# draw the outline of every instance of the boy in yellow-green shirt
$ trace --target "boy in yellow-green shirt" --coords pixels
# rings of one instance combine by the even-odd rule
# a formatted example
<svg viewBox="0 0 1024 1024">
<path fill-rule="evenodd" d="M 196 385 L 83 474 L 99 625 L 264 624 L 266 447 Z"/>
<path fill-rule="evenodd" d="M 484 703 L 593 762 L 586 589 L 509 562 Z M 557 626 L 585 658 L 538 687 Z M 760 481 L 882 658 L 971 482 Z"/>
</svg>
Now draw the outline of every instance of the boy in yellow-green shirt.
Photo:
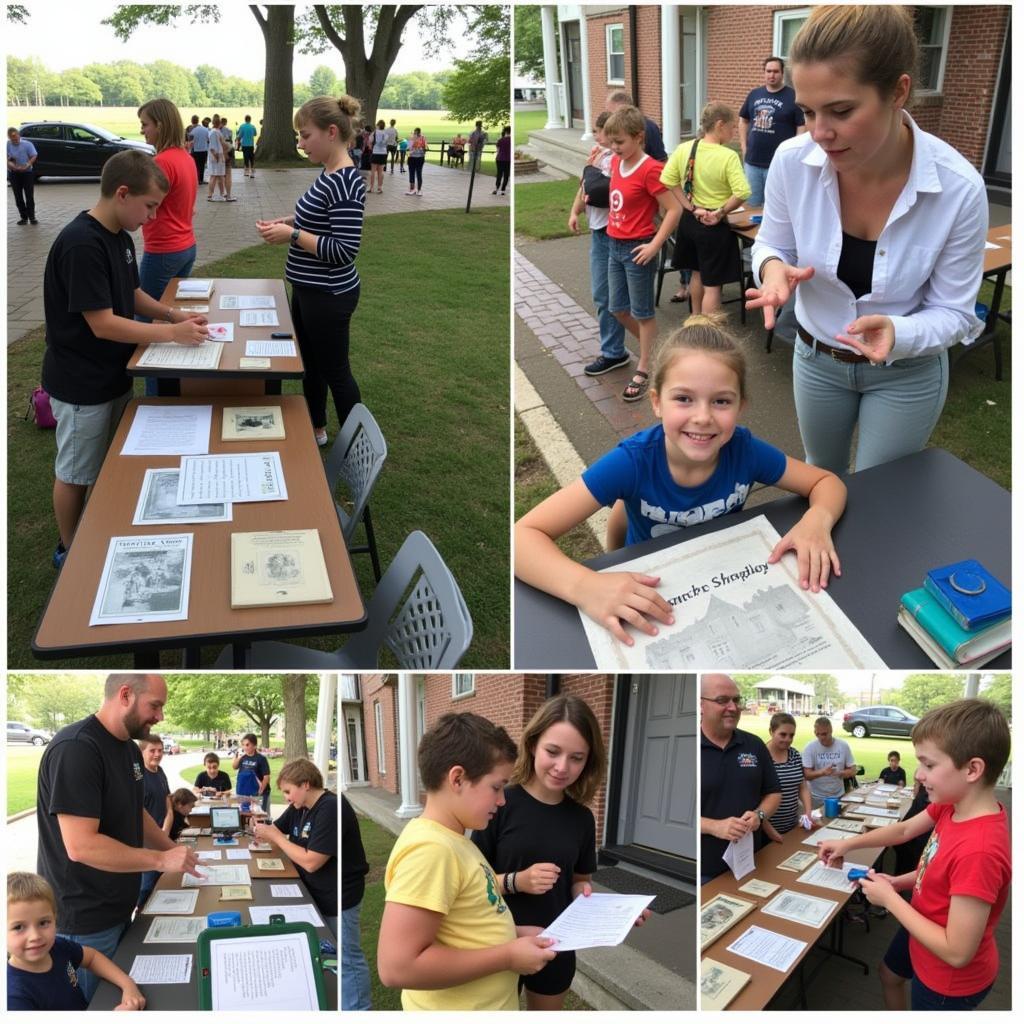
<svg viewBox="0 0 1024 1024">
<path fill-rule="evenodd" d="M 446 714 L 422 738 L 418 753 L 420 775 L 427 793 L 424 814 L 408 823 L 391 851 L 385 874 L 386 903 L 379 934 L 376 966 L 383 985 L 401 988 L 404 1010 L 518 1010 L 518 976 L 535 973 L 555 957 L 549 940 L 539 938 L 540 927 L 515 926 L 493 870 L 465 833 L 468 829 L 484 829 L 504 800 L 517 749 L 504 729 L 475 714 Z"/>
</svg>

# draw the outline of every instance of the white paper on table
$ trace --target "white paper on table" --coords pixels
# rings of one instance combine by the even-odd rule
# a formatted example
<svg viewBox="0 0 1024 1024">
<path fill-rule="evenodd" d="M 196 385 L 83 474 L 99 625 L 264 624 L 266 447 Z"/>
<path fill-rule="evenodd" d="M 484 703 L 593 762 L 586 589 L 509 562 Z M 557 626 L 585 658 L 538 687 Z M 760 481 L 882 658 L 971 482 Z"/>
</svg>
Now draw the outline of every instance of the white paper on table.
<svg viewBox="0 0 1024 1024">
<path fill-rule="evenodd" d="M 151 468 L 146 470 L 132 522 L 134 526 L 166 525 L 180 523 L 230 522 L 233 517 L 231 503 L 214 503 L 199 505 L 177 505 L 179 470 L 175 467 L 165 468 Z"/>
<path fill-rule="evenodd" d="M 156 889 L 141 912 L 146 915 L 167 914 L 193 914 L 197 902 L 198 894 L 195 890 L 188 891 L 182 890 Z"/>
<path fill-rule="evenodd" d="M 234 322 L 207 323 L 208 336 L 210 341 L 226 343 L 234 341 Z"/>
<path fill-rule="evenodd" d="M 159 456 L 170 455 L 203 455 L 208 452 L 212 417 L 212 405 L 171 405 L 143 404 L 138 406 L 122 450 L 121 455 Z"/>
<path fill-rule="evenodd" d="M 619 945 L 627 936 L 644 909 L 654 900 L 655 896 L 629 895 L 614 893 L 593 893 L 590 897 L 578 896 L 540 935 L 554 939 L 553 949 L 560 951 Z"/>
<path fill-rule="evenodd" d="M 240 884 L 252 885 L 248 865 L 224 864 L 204 864 L 199 868 L 205 877 L 199 878 L 184 872 L 182 878 L 182 885 L 188 887 L 211 886 L 218 886 Z"/>
<path fill-rule="evenodd" d="M 984 242 L 986 250 L 992 250 L 1001 248 L 1001 246 L 989 241 Z"/>
<path fill-rule="evenodd" d="M 219 365 L 224 345 L 215 341 L 207 341 L 197 345 L 182 345 L 175 343 L 149 344 L 137 362 L 137 366 L 145 368 L 164 368 L 194 370 L 215 370 Z"/>
<path fill-rule="evenodd" d="M 251 860 L 251 854 L 248 849 L 229 849 L 225 851 L 227 860 Z"/>
<path fill-rule="evenodd" d="M 240 312 L 239 317 L 240 326 L 246 327 L 257 326 L 279 326 L 279 320 L 275 309 L 251 309 Z"/>
<path fill-rule="evenodd" d="M 816 847 L 823 842 L 850 839 L 850 834 L 838 829 L 831 829 L 826 826 L 810 833 L 810 835 L 802 840 L 802 845 L 812 846 Z"/>
<path fill-rule="evenodd" d="M 200 933 L 208 927 L 207 919 L 204 915 L 195 917 L 156 917 L 152 922 L 149 930 L 143 940 L 144 943 L 194 943 Z"/>
<path fill-rule="evenodd" d="M 262 1010 L 315 1010 L 319 1008 L 313 971 L 314 967 L 307 936 L 293 932 L 289 934 L 215 939 L 210 942 L 210 968 L 212 1009 L 241 1011 L 249 1014 L 255 1006 Z"/>
<path fill-rule="evenodd" d="M 222 860 L 222 851 L 218 849 L 215 850 L 205 850 L 197 851 L 197 856 L 199 860 Z"/>
<path fill-rule="evenodd" d="M 894 784 L 880 784 L 875 786 L 874 786 L 872 791 L 876 793 L 894 793 L 899 787 Z"/>
<path fill-rule="evenodd" d="M 762 514 L 737 525 L 678 543 L 668 548 L 609 567 L 601 572 L 637 572 L 660 577 L 658 592 L 673 605 L 675 625 L 660 624 L 655 638 L 628 626 L 634 645 L 626 646 L 581 611 L 580 617 L 597 665 L 619 672 L 717 668 L 782 671 L 796 668 L 885 668 L 884 662 L 825 590 L 816 594 L 801 589 L 795 553 L 788 553 L 771 565 L 766 561 L 781 537 Z M 676 528 L 659 522 L 654 529 L 655 536 Z M 743 635 L 743 644 L 730 639 L 737 631 Z"/>
<path fill-rule="evenodd" d="M 205 298 L 210 290 L 214 283 L 213 279 L 201 279 L 185 278 L 178 281 L 176 293 L 177 297 L 200 296 Z"/>
<path fill-rule="evenodd" d="M 829 867 L 821 862 L 817 862 L 796 879 L 801 883 L 808 885 L 831 889 L 848 893 L 852 893 L 858 886 L 847 878 L 847 872 L 853 868 L 868 870 L 865 866 L 850 862 L 846 862 L 842 868 Z"/>
<path fill-rule="evenodd" d="M 188 618 L 192 545 L 192 534 L 111 537 L 89 621 L 90 626 L 129 623 L 180 621 Z"/>
<path fill-rule="evenodd" d="M 248 339 L 245 343 L 245 355 L 260 357 L 294 357 L 296 353 L 295 342 L 291 340 L 261 339 Z"/>
<path fill-rule="evenodd" d="M 839 906 L 838 902 L 784 889 L 761 908 L 761 912 L 773 916 L 777 916 L 785 920 L 818 929 L 823 926 L 833 911 Z"/>
<path fill-rule="evenodd" d="M 314 903 L 302 904 L 279 905 L 269 906 L 252 906 L 248 908 L 252 925 L 267 925 L 271 914 L 282 914 L 288 923 L 309 923 L 317 927 L 325 927 Z"/>
<path fill-rule="evenodd" d="M 753 925 L 728 947 L 729 951 L 781 972 L 787 972 L 808 944 L 803 941 L 791 938 Z"/>
<path fill-rule="evenodd" d="M 302 894 L 300 887 L 296 884 L 270 884 L 270 894 L 274 898 L 301 898 Z"/>
<path fill-rule="evenodd" d="M 723 855 L 723 859 L 732 871 L 738 881 L 755 870 L 755 862 L 753 838 L 753 833 L 749 832 L 738 840 L 729 842 Z"/>
<path fill-rule="evenodd" d="M 179 504 L 206 504 L 220 502 L 248 502 L 286 500 L 288 496 L 279 452 L 264 452 L 229 455 L 183 456 L 181 460 L 177 500 Z"/>
<path fill-rule="evenodd" d="M 273 295 L 221 295 L 219 305 L 219 309 L 276 309 L 276 301 Z"/>
<path fill-rule="evenodd" d="M 181 984 L 190 982 L 193 956 L 189 953 L 180 955 L 136 955 L 128 974 L 138 984 Z"/>
</svg>

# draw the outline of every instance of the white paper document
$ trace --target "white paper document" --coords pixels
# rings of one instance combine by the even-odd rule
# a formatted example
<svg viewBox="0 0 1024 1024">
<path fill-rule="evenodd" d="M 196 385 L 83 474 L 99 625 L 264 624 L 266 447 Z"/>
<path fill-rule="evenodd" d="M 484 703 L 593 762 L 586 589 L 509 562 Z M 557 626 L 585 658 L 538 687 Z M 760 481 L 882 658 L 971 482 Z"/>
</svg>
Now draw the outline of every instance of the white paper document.
<svg viewBox="0 0 1024 1024">
<path fill-rule="evenodd" d="M 192 534 L 111 537 L 90 619 L 89 626 L 183 620 L 188 618 L 192 541 Z"/>
<path fill-rule="evenodd" d="M 810 835 L 802 840 L 802 845 L 817 847 L 823 842 L 829 842 L 846 839 L 850 838 L 849 834 L 837 829 L 832 829 L 826 826 L 811 832 Z"/>
<path fill-rule="evenodd" d="M 252 925 L 267 925 L 271 914 L 282 914 L 288 923 L 309 923 L 316 927 L 324 927 L 324 923 L 314 903 L 296 904 L 265 906 L 250 906 L 248 909 Z"/>
<path fill-rule="evenodd" d="M 205 850 L 197 851 L 197 856 L 199 860 L 222 860 L 222 851 L 218 849 L 216 850 Z"/>
<path fill-rule="evenodd" d="M 777 917 L 813 928 L 819 928 L 823 926 L 833 911 L 839 906 L 838 902 L 785 889 L 761 908 L 762 913 Z"/>
<path fill-rule="evenodd" d="M 229 849 L 225 851 L 227 860 L 251 860 L 251 854 L 248 849 Z"/>
<path fill-rule="evenodd" d="M 791 552 L 771 566 L 766 560 L 781 537 L 762 514 L 750 520 L 602 570 L 608 572 L 638 572 L 660 577 L 658 591 L 673 607 L 675 625 L 658 624 L 659 633 L 653 637 L 627 626 L 635 645 L 629 648 L 580 611 L 581 619 L 597 665 L 619 672 L 720 668 L 777 671 L 795 668 L 885 668 L 883 661 L 825 590 L 815 594 L 800 588 L 796 556 Z M 677 528 L 667 522 L 654 528 L 655 536 Z M 704 519 L 715 513 L 698 510 Z"/>
<path fill-rule="evenodd" d="M 190 982 L 192 967 L 192 954 L 180 955 L 136 955 L 128 974 L 138 984 L 182 984 Z"/>
<path fill-rule="evenodd" d="M 200 933 L 208 927 L 206 916 L 196 917 L 158 917 L 153 920 L 147 933 L 143 940 L 146 943 L 194 943 Z"/>
<path fill-rule="evenodd" d="M 738 881 L 755 870 L 755 862 L 753 838 L 753 833 L 748 832 L 741 839 L 728 843 L 723 858 Z"/>
<path fill-rule="evenodd" d="M 551 948 L 560 951 L 618 945 L 627 937 L 641 913 L 656 897 L 651 896 L 610 893 L 593 893 L 590 897 L 578 896 L 540 935 L 556 940 Z"/>
<path fill-rule="evenodd" d="M 250 309 L 276 309 L 276 299 L 270 295 L 221 295 L 219 303 L 219 309 L 237 309 L 241 310 Z"/>
<path fill-rule="evenodd" d="M 314 966 L 307 938 L 302 933 L 216 939 L 210 942 L 210 968 L 212 1009 L 250 1014 L 255 1006 L 261 1011 L 315 1010 L 319 1009 L 314 973 Z"/>
<path fill-rule="evenodd" d="M 226 343 L 234 341 L 234 322 L 219 322 L 217 323 L 207 323 L 209 341 L 216 342 Z"/>
<path fill-rule="evenodd" d="M 271 897 L 276 898 L 301 898 L 302 894 L 300 887 L 296 884 L 271 884 L 270 889 Z"/>
<path fill-rule="evenodd" d="M 198 894 L 196 890 L 186 891 L 182 890 L 156 889 L 141 912 L 147 915 L 170 914 L 192 914 L 195 910 Z"/>
<path fill-rule="evenodd" d="M 826 888 L 848 893 L 852 893 L 857 887 L 855 883 L 848 881 L 847 872 L 852 868 L 862 868 L 866 870 L 865 866 L 850 862 L 845 862 L 841 868 L 829 867 L 819 861 L 797 878 L 802 884 Z"/>
<path fill-rule="evenodd" d="M 279 452 L 267 452 L 232 455 L 187 456 L 181 459 L 177 504 L 205 504 L 215 502 L 248 502 L 286 500 L 288 496 Z"/>
<path fill-rule="evenodd" d="M 250 357 L 294 357 L 296 353 L 295 342 L 291 340 L 257 339 L 248 339 L 245 343 L 245 356 Z"/>
<path fill-rule="evenodd" d="M 151 468 L 146 470 L 133 520 L 134 526 L 165 525 L 172 523 L 195 523 L 232 521 L 231 503 L 218 503 L 183 505 L 177 505 L 179 474 L 178 467 L 166 468 Z"/>
<path fill-rule="evenodd" d="M 1002 248 L 999 245 L 992 242 L 986 240 L 984 244 L 986 250 L 992 250 Z"/>
<path fill-rule="evenodd" d="M 729 951 L 781 972 L 787 972 L 806 947 L 808 943 L 753 925 L 728 947 Z"/>
<path fill-rule="evenodd" d="M 137 367 L 154 368 L 165 368 L 199 370 L 215 370 L 219 365 L 224 345 L 216 341 L 209 341 L 196 345 L 180 345 L 175 343 L 149 344 L 137 362 Z"/>
<path fill-rule="evenodd" d="M 138 406 L 120 454 L 127 456 L 203 455 L 208 452 L 212 417 L 212 405 L 183 405 L 143 404 Z"/>
<path fill-rule="evenodd" d="M 183 872 L 181 885 L 189 887 L 212 886 L 219 886 L 241 884 L 251 885 L 251 879 L 247 865 L 204 863 L 197 867 L 205 877 L 199 878 Z"/>
<path fill-rule="evenodd" d="M 239 317 L 240 326 L 246 327 L 251 326 L 279 326 L 279 320 L 275 309 L 251 309 L 240 312 Z"/>
</svg>

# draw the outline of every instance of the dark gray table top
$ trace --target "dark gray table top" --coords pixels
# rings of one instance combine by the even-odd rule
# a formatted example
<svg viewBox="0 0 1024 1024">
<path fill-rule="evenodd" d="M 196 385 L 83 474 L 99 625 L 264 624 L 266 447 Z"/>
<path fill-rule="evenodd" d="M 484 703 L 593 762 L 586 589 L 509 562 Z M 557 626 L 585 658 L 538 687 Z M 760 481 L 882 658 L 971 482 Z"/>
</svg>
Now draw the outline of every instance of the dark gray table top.
<svg viewBox="0 0 1024 1024">
<path fill-rule="evenodd" d="M 925 668 L 936 669 L 931 660 L 895 620 L 901 594 L 920 585 L 928 569 L 967 558 L 978 559 L 1007 586 L 1011 586 L 1011 499 L 1007 491 L 943 449 L 932 448 L 846 477 L 849 494 L 846 512 L 833 533 L 844 574 L 831 580 L 827 591 L 891 669 Z M 576 607 L 516 580 L 514 594 L 515 624 L 514 667 L 519 670 L 594 670 L 596 666 Z M 793 495 L 592 559 L 586 564 L 595 569 L 608 567 L 762 514 L 784 535 L 808 507 L 805 500 Z M 1010 668 L 1011 651 L 989 664 L 994 669 Z"/>
</svg>

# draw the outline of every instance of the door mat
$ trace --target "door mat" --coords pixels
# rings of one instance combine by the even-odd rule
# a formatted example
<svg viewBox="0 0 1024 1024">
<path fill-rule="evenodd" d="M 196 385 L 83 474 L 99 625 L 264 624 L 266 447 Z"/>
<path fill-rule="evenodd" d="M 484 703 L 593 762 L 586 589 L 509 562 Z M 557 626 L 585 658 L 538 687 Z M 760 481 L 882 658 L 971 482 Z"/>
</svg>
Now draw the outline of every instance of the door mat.
<svg viewBox="0 0 1024 1024">
<path fill-rule="evenodd" d="M 618 867 L 602 867 L 594 874 L 593 881 L 605 887 L 621 893 L 633 895 L 638 894 L 648 895 L 653 893 L 657 898 L 648 906 L 652 912 L 664 914 L 692 904 L 696 902 L 696 896 Z"/>
</svg>

